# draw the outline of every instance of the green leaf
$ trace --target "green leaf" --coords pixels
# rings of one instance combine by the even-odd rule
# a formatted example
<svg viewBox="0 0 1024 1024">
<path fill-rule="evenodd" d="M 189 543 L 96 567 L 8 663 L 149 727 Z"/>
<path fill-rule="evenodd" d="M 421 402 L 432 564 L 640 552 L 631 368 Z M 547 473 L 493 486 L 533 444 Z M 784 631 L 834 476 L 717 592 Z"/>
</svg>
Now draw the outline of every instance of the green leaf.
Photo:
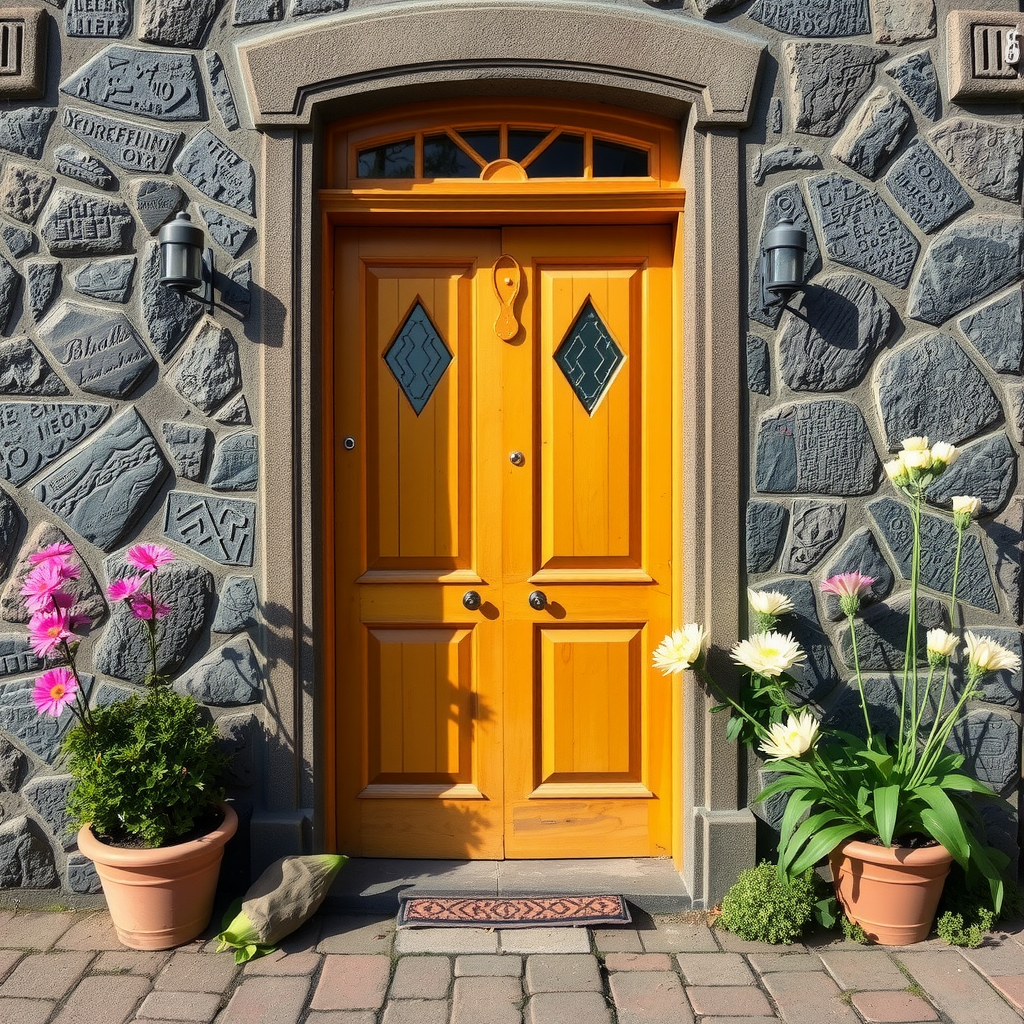
<svg viewBox="0 0 1024 1024">
<path fill-rule="evenodd" d="M 900 803 L 901 789 L 896 784 L 875 789 L 873 795 L 875 823 L 878 834 L 885 846 L 891 846 Z"/>
<path fill-rule="evenodd" d="M 794 860 L 790 868 L 791 874 L 797 874 L 816 864 L 818 860 L 830 853 L 840 843 L 861 831 L 861 824 L 854 822 L 845 822 L 818 831 L 810 838 L 799 857 Z"/>
</svg>

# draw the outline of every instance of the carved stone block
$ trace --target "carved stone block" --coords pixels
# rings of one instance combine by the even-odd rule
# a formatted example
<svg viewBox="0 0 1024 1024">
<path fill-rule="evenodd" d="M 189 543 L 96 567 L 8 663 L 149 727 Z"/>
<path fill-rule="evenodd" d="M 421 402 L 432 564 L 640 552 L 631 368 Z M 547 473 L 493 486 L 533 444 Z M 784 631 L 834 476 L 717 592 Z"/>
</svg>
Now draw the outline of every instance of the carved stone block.
<svg viewBox="0 0 1024 1024">
<path fill-rule="evenodd" d="M 70 36 L 109 38 L 122 38 L 131 26 L 132 20 L 132 9 L 131 0 L 68 0 L 65 15 L 66 32 Z"/>
<path fill-rule="evenodd" d="M 797 682 L 792 691 L 798 698 L 807 701 L 821 702 L 838 684 L 838 676 L 832 658 L 832 644 L 821 626 L 815 602 L 813 587 L 808 580 L 800 578 L 782 578 L 768 581 L 761 585 L 763 589 L 775 590 L 789 597 L 794 606 L 794 612 L 786 618 L 786 630 L 791 632 L 807 656 L 807 661 L 792 673 Z"/>
<path fill-rule="evenodd" d="M 137 173 L 167 173 L 184 133 L 164 131 L 153 127 L 133 124 L 69 106 L 63 109 L 61 124 L 71 133 L 109 160 L 121 167 Z"/>
<path fill-rule="evenodd" d="M 186 146 L 174 163 L 176 171 L 201 192 L 214 200 L 251 216 L 255 214 L 255 176 L 252 165 L 208 129 L 204 127 Z"/>
<path fill-rule="evenodd" d="M 186 400 L 208 415 L 242 387 L 237 346 L 229 331 L 207 318 L 189 341 L 168 375 L 168 380 Z"/>
<path fill-rule="evenodd" d="M 842 573 L 858 572 L 874 580 L 864 600 L 865 604 L 882 600 L 891 592 L 895 578 L 884 557 L 871 530 L 867 528 L 857 531 L 826 569 L 824 575 L 826 579 Z M 823 594 L 826 616 L 833 621 L 845 618 L 838 598 L 830 594 Z"/>
<path fill-rule="evenodd" d="M 833 399 L 783 406 L 766 413 L 759 423 L 756 450 L 755 485 L 758 491 L 769 493 L 812 493 L 845 496 L 870 493 L 874 489 L 879 469 L 879 461 L 867 425 L 859 408 L 851 402 Z"/>
<path fill-rule="evenodd" d="M 759 152 L 755 158 L 752 170 L 752 181 L 759 186 L 768 174 L 781 170 L 821 168 L 821 159 L 816 153 L 794 144 L 784 144 Z"/>
<path fill-rule="evenodd" d="M 228 253 L 235 258 L 245 249 L 254 232 L 254 227 L 224 213 L 201 205 L 199 210 L 214 240 Z"/>
<path fill-rule="evenodd" d="M 61 84 L 60 91 L 77 100 L 93 103 L 115 111 L 144 116 L 163 121 L 198 120 L 202 113 L 198 62 L 193 54 L 140 49 L 116 44 L 107 48 Z"/>
<path fill-rule="evenodd" d="M 920 229 L 930 234 L 971 205 L 971 198 L 948 168 L 925 142 L 915 138 L 904 154 L 897 159 L 884 179 L 886 186 L 899 204 Z"/>
<path fill-rule="evenodd" d="M 746 516 L 746 540 L 747 570 L 750 574 L 767 572 L 774 563 L 786 520 L 787 510 L 782 504 L 768 501 L 751 501 L 747 503 Z"/>
<path fill-rule="evenodd" d="M 879 367 L 877 379 L 879 402 L 889 446 L 894 451 L 905 438 L 927 432 L 930 437 L 957 444 L 975 435 L 1002 416 L 1001 405 L 984 375 L 952 337 L 939 331 L 919 336 L 886 357 Z"/>
<path fill-rule="evenodd" d="M 203 305 L 191 297 L 159 285 L 159 247 L 155 241 L 147 245 L 143 259 L 140 286 L 142 315 L 148 329 L 150 339 L 162 360 L 166 362 L 174 353 L 203 314 Z"/>
<path fill-rule="evenodd" d="M 227 785 L 244 788 L 251 787 L 256 780 L 256 773 L 254 751 L 254 731 L 256 727 L 256 717 L 250 712 L 235 713 L 219 715 L 215 722 L 221 739 L 220 748 L 230 755 L 231 759 L 227 771 Z"/>
<path fill-rule="evenodd" d="M 0 491 L 0 576 L 6 576 L 9 570 L 13 551 L 23 524 L 23 516 L 19 507 L 13 498 L 4 491 Z"/>
<path fill-rule="evenodd" d="M 205 36 L 216 11 L 217 0 L 141 0 L 141 8 L 139 17 L 138 36 L 140 40 L 161 45 L 184 48 L 198 48 Z"/>
<path fill-rule="evenodd" d="M 748 13 L 750 17 L 766 26 L 790 35 L 828 37 L 866 34 L 871 29 L 866 0 L 786 0 L 758 0 Z"/>
<path fill-rule="evenodd" d="M 263 23 L 282 20 L 283 16 L 284 0 L 234 0 L 232 24 L 236 26 Z"/>
<path fill-rule="evenodd" d="M 251 423 L 251 419 L 247 403 L 244 394 L 239 394 L 227 402 L 215 415 L 216 422 L 226 425 L 247 425 Z"/>
<path fill-rule="evenodd" d="M 958 321 L 961 330 L 996 372 L 1019 374 L 1024 370 L 1024 289 L 1018 286 L 1000 296 Z"/>
<path fill-rule="evenodd" d="M 26 7 L 5 7 L 0 10 L 0 101 L 20 99 L 38 99 L 44 96 L 46 82 L 47 42 L 49 19 L 42 9 Z"/>
<path fill-rule="evenodd" d="M 229 81 L 220 56 L 214 51 L 207 51 L 205 55 L 208 76 L 210 81 L 211 93 L 216 107 L 226 128 L 231 131 L 239 127 L 239 121 L 236 107 Z"/>
<path fill-rule="evenodd" d="M 909 55 L 898 57 L 885 66 L 884 71 L 897 82 L 903 91 L 928 118 L 935 119 L 939 112 L 939 91 L 937 77 L 929 50 L 925 49 Z"/>
<path fill-rule="evenodd" d="M 26 635 L 13 633 L 2 633 L 0 637 L 0 677 L 4 677 L 37 672 L 41 670 L 44 662 L 36 656 Z"/>
<path fill-rule="evenodd" d="M 350 0 L 291 0 L 291 7 L 290 12 L 293 17 L 330 13 L 347 10 Z M 715 13 L 735 7 L 741 0 L 697 0 L 698 6 L 702 8 L 702 13 Z"/>
<path fill-rule="evenodd" d="M 247 318 L 249 314 L 251 305 L 251 284 L 252 270 L 250 261 L 246 261 L 233 268 L 222 280 L 222 287 L 221 296 L 223 305 L 235 311 L 241 319 Z"/>
<path fill-rule="evenodd" d="M 909 316 L 933 325 L 938 325 L 1001 288 L 1021 278 L 1024 273 L 1024 221 L 1018 216 L 975 215 L 962 217 L 936 235 L 926 251 L 910 292 L 907 312 Z"/>
<path fill-rule="evenodd" d="M 832 150 L 833 156 L 865 177 L 874 179 L 895 152 L 911 119 L 910 110 L 894 91 L 879 86 L 873 91 L 841 134 Z"/>
<path fill-rule="evenodd" d="M 190 670 L 174 681 L 174 689 L 179 693 L 191 695 L 202 704 L 219 707 L 234 707 L 255 703 L 259 700 L 261 685 L 261 672 L 251 644 L 247 639 L 230 641 L 211 653 Z"/>
<path fill-rule="evenodd" d="M 746 375 L 748 388 L 753 392 L 765 395 L 770 393 L 771 378 L 768 345 L 767 341 L 759 336 L 747 333 L 746 362 Z"/>
<path fill-rule="evenodd" d="M 117 183 L 110 169 L 99 160 L 70 145 L 59 146 L 54 154 L 56 169 L 60 173 L 101 189 L 108 189 Z"/>
<path fill-rule="evenodd" d="M 890 340 L 897 321 L 893 308 L 869 282 L 852 274 L 836 273 L 820 279 L 816 284 L 805 289 L 806 320 L 785 314 L 779 337 L 780 367 L 784 379 L 791 389 L 801 391 L 841 391 L 853 387 L 863 378 L 875 356 Z"/>
<path fill-rule="evenodd" d="M 254 502 L 237 498 L 207 497 L 194 493 L 171 491 L 168 497 L 164 531 L 166 536 L 223 565 L 252 565 L 255 541 L 256 507 Z"/>
<path fill-rule="evenodd" d="M 210 487 L 219 490 L 254 490 L 258 481 L 258 439 L 256 433 L 249 431 L 243 431 L 228 436 L 216 444 L 208 481 Z"/>
<path fill-rule="evenodd" d="M 1007 62 L 1004 57 L 1009 35 L 1013 30 L 1024 36 L 1024 16 L 1016 10 L 996 10 L 990 8 L 1011 6 L 989 4 L 985 10 L 950 10 L 947 16 L 945 38 L 950 99 L 959 102 L 985 100 L 992 102 L 1020 102 L 1024 95 L 1024 77 L 1019 63 L 1015 66 Z"/>
<path fill-rule="evenodd" d="M 32 231 L 25 227 L 4 223 L 0 227 L 0 232 L 11 253 L 15 258 L 20 259 L 33 251 L 36 243 L 36 237 Z"/>
<path fill-rule="evenodd" d="M 824 248 L 828 256 L 841 264 L 872 275 L 899 287 L 905 287 L 909 281 L 920 247 L 912 232 L 877 193 L 836 172 L 809 178 L 809 193 L 824 235 Z"/>
<path fill-rule="evenodd" d="M 28 288 L 28 308 L 33 320 L 38 321 L 48 308 L 59 289 L 62 265 L 60 261 L 40 258 L 26 261 L 24 266 Z"/>
<path fill-rule="evenodd" d="M 1014 622 L 1020 623 L 1024 617 L 1024 574 L 1021 567 L 1024 562 L 1024 497 L 1014 496 L 1003 513 L 988 525 L 987 532 L 999 555 L 994 566 L 997 584 L 1006 596 L 1010 613 Z"/>
<path fill-rule="evenodd" d="M 211 627 L 215 632 L 226 633 L 235 633 L 259 625 L 259 599 L 255 580 L 253 576 L 244 576 L 232 575 L 227 577 L 221 589 L 213 622 Z"/>
<path fill-rule="evenodd" d="M 0 475 L 15 486 L 20 486 L 43 468 L 63 455 L 90 435 L 106 420 L 110 413 L 110 406 L 74 402 L 51 404 L 35 402 L 0 402 Z"/>
<path fill-rule="evenodd" d="M 162 435 L 176 473 L 181 478 L 191 480 L 201 480 L 205 452 L 209 431 L 204 427 L 193 424 L 166 422 L 162 424 Z"/>
<path fill-rule="evenodd" d="M 58 844 L 68 849 L 76 845 L 76 829 L 72 828 L 71 819 L 67 812 L 66 805 L 75 781 L 71 775 L 63 775 L 38 776 L 32 779 L 23 787 L 21 794 L 28 802 Z"/>
<path fill-rule="evenodd" d="M 923 513 L 921 520 L 921 583 L 933 591 L 949 595 L 952 583 L 956 546 L 956 532 L 951 520 Z M 893 555 L 898 569 L 905 579 L 910 579 L 913 533 L 910 511 L 905 504 L 892 498 L 882 498 L 870 503 L 868 507 Z M 958 581 L 958 599 L 983 609 L 994 611 L 998 609 L 989 569 L 981 543 L 976 535 L 969 533 L 964 537 Z"/>
<path fill-rule="evenodd" d="M 11 161 L 7 163 L 0 184 L 0 212 L 26 224 L 32 224 L 50 193 L 55 181 L 53 176 L 34 168 Z"/>
<path fill-rule="evenodd" d="M 21 278 L 16 269 L 2 257 L 0 257 L 0 331 L 5 333 L 12 315 L 17 297 Z"/>
<path fill-rule="evenodd" d="M 981 515 L 994 515 L 1006 505 L 1014 486 L 1017 458 L 1012 444 L 1004 433 L 999 433 L 966 447 L 957 461 L 950 466 L 928 490 L 928 499 L 935 504 L 951 509 L 953 495 L 968 495 L 981 499 Z"/>
<path fill-rule="evenodd" d="M 858 659 L 862 670 L 874 671 L 901 672 L 904 663 L 909 615 L 909 596 L 901 594 L 887 602 L 869 605 L 861 613 L 855 622 Z M 924 661 L 927 630 L 933 628 L 950 628 L 943 603 L 925 594 L 919 594 L 917 603 L 918 639 L 918 656 Z M 848 625 L 842 629 L 839 638 L 840 656 L 846 665 L 852 668 L 854 663 L 850 629 Z"/>
<path fill-rule="evenodd" d="M 132 200 L 146 229 L 152 234 L 178 211 L 185 208 L 186 200 L 183 190 L 172 182 L 164 180 L 147 180 L 133 182 L 131 190 Z"/>
<path fill-rule="evenodd" d="M 901 45 L 909 41 L 926 39 L 934 37 L 936 32 L 935 8 L 934 0 L 871 0 L 871 9 L 875 40 L 880 43 L 889 43 Z"/>
<path fill-rule="evenodd" d="M 158 446 L 136 410 L 131 408 L 123 412 L 62 465 L 42 478 L 33 487 L 33 494 L 55 514 L 85 538 L 101 548 L 108 549 L 118 544 L 153 499 L 168 471 L 168 467 Z"/>
<path fill-rule="evenodd" d="M 805 499 L 798 499 L 794 503 L 790 520 L 790 527 L 786 553 L 782 570 L 791 573 L 808 573 L 840 539 L 845 522 L 846 507 L 844 503 Z"/>
<path fill-rule="evenodd" d="M 75 720 L 68 713 L 58 718 L 38 713 L 32 699 L 32 690 L 36 681 L 31 677 L 18 680 L 0 681 L 0 729 L 7 733 L 38 758 L 50 764 L 58 760 L 64 736 Z M 14 823 L 4 821 L 0 826 L 0 887 L 19 886 L 19 881 L 9 882 L 3 878 L 3 831 Z M 81 676 L 82 688 L 87 695 L 93 680 L 88 676 Z"/>
<path fill-rule="evenodd" d="M 28 337 L 0 341 L 0 394 L 13 395 L 20 397 L 39 396 L 53 396 L 67 394 L 67 388 Z"/>
<path fill-rule="evenodd" d="M 31 159 L 39 159 L 42 154 L 50 127 L 56 114 L 55 108 L 28 107 L 3 112 L 4 116 L 0 120 L 0 148 Z"/>
<path fill-rule="evenodd" d="M 54 192 L 43 214 L 40 232 L 52 255 L 68 256 L 115 253 L 123 251 L 128 246 L 134 227 L 134 220 L 126 204 L 116 199 L 59 186 Z"/>
<path fill-rule="evenodd" d="M 999 794 L 1020 779 L 1020 725 L 1007 714 L 985 709 L 976 709 L 969 712 L 953 731 L 952 744 L 966 757 L 965 768 L 974 777 L 990 786 Z"/>
<path fill-rule="evenodd" d="M 15 792 L 19 789 L 27 772 L 29 763 L 28 757 L 7 738 L 0 734 L 0 790 Z"/>
<path fill-rule="evenodd" d="M 929 138 L 941 156 L 954 169 L 961 180 L 976 191 L 994 198 L 1014 202 L 1020 194 L 1022 156 L 1024 156 L 1024 129 L 1019 125 L 1009 125 L 961 118 L 942 123 L 930 133 Z"/>
<path fill-rule="evenodd" d="M 95 895 L 102 892 L 102 886 L 94 862 L 77 852 L 73 852 L 68 855 L 66 873 L 67 888 L 74 893 L 84 895 Z"/>
<path fill-rule="evenodd" d="M 876 65 L 888 56 L 887 51 L 868 46 L 819 42 L 787 42 L 783 46 L 786 80 L 794 126 L 797 132 L 818 136 L 833 135 L 872 85 Z"/>
<path fill-rule="evenodd" d="M 24 814 L 0 823 L 0 888 L 51 889 L 59 884 L 55 866 L 54 852 L 38 824 Z"/>
<path fill-rule="evenodd" d="M 72 282 L 74 289 L 83 295 L 112 302 L 125 303 L 129 296 L 136 263 L 135 256 L 127 256 L 89 262 L 80 267 L 72 276 Z"/>
</svg>

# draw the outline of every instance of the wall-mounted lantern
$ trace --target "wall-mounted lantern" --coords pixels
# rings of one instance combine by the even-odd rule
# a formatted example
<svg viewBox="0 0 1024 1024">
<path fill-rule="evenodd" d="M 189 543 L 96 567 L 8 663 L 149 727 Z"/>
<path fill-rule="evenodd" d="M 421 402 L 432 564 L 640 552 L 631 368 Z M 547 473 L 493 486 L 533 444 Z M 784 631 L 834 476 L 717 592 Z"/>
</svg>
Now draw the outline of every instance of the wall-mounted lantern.
<svg viewBox="0 0 1024 1024">
<path fill-rule="evenodd" d="M 768 307 L 787 302 L 794 292 L 803 287 L 805 279 L 804 270 L 804 260 L 807 250 L 807 235 L 803 229 L 795 227 L 792 221 L 783 219 L 765 234 L 761 258 L 761 281 L 763 305 Z"/>
<path fill-rule="evenodd" d="M 192 224 L 189 214 L 183 211 L 178 213 L 174 219 L 163 226 L 158 233 L 160 284 L 180 293 L 189 295 L 206 306 L 207 311 L 212 313 L 214 309 L 213 286 L 213 247 L 204 247 L 205 239 L 204 231 Z"/>
</svg>

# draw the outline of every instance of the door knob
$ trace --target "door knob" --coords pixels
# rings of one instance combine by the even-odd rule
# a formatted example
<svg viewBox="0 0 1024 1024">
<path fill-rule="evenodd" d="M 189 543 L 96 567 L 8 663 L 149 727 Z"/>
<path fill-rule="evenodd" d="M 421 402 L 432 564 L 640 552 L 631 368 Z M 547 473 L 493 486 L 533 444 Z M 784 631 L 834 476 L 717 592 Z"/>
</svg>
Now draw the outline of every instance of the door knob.
<svg viewBox="0 0 1024 1024">
<path fill-rule="evenodd" d="M 465 608 L 472 611 L 480 608 L 482 602 L 479 593 L 474 590 L 469 590 L 463 595 L 462 602 Z"/>
<path fill-rule="evenodd" d="M 543 610 L 547 605 L 548 601 L 545 593 L 539 590 L 535 590 L 529 594 L 528 601 L 530 606 L 535 610 Z"/>
</svg>

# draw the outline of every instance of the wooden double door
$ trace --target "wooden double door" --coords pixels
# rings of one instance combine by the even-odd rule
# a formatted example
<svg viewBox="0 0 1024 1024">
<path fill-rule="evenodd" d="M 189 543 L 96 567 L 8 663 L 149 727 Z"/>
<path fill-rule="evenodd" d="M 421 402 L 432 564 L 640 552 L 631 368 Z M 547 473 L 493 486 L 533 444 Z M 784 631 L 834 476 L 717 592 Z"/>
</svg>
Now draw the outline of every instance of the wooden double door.
<svg viewBox="0 0 1024 1024">
<path fill-rule="evenodd" d="M 671 682 L 651 669 L 651 652 L 672 625 L 673 467 L 673 230 L 667 225 L 483 228 L 334 228 L 334 404 L 337 847 L 348 855 L 481 859 L 657 856 L 670 854 L 674 779 Z"/>
</svg>

